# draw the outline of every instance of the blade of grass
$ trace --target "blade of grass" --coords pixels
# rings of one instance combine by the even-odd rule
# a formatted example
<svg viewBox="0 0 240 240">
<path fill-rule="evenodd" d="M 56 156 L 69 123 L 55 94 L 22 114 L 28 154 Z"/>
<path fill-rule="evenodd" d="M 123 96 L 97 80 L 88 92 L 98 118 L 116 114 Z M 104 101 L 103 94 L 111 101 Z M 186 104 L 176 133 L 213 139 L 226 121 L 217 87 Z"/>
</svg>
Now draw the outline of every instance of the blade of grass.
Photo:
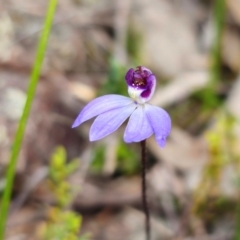
<svg viewBox="0 0 240 240">
<path fill-rule="evenodd" d="M 212 82 L 219 81 L 221 77 L 221 60 L 222 44 L 222 40 L 223 32 L 225 27 L 226 11 L 226 5 L 225 0 L 216 0 L 214 4 L 214 11 L 213 15 L 214 15 L 215 34 L 215 38 L 214 43 L 212 49 L 212 60 L 211 58 L 212 63 L 210 71 L 211 71 Z"/>
<path fill-rule="evenodd" d="M 18 156 L 20 151 L 25 130 L 30 111 L 31 107 L 34 97 L 39 77 L 44 57 L 50 32 L 58 1 L 59 0 L 50 0 L 46 15 L 42 33 L 41 34 L 38 46 L 35 60 L 32 72 L 30 78 L 27 94 L 27 98 L 21 118 L 18 127 L 15 137 L 12 150 L 6 175 L 6 186 L 4 190 L 1 204 L 0 219 L 0 240 L 4 240 L 6 222 L 10 203 L 13 183 Z"/>
<path fill-rule="evenodd" d="M 225 0 L 215 0 L 213 4 L 214 4 L 213 8 L 213 16 L 214 28 L 215 34 L 212 48 L 210 57 L 211 62 L 210 71 L 210 82 L 203 94 L 204 104 L 204 108 L 211 109 L 215 107 L 219 106 L 219 100 L 216 94 L 216 86 L 221 80 L 222 75 L 221 72 L 221 67 L 222 61 L 221 57 L 222 51 L 222 40 L 223 32 L 225 27 L 226 11 L 226 4 Z"/>
</svg>

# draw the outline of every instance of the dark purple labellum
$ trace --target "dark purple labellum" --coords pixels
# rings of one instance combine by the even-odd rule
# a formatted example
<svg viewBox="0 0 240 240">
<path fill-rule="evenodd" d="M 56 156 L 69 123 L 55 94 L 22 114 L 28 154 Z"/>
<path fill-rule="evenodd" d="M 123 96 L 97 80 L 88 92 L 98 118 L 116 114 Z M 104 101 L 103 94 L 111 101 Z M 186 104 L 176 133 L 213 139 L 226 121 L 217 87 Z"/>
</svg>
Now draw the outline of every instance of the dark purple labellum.
<svg viewBox="0 0 240 240">
<path fill-rule="evenodd" d="M 127 72 L 127 73 L 125 78 L 129 86 L 131 86 L 135 88 L 146 89 L 148 84 L 148 82 L 147 80 L 151 72 L 145 69 L 141 66 L 139 66 L 135 69 L 137 70 L 131 69 Z"/>
<path fill-rule="evenodd" d="M 135 71 L 133 68 L 129 69 L 127 73 L 126 74 L 125 78 L 128 85 L 128 90 L 129 94 L 133 99 L 138 101 L 139 103 L 148 101 L 151 97 L 155 89 L 156 82 L 156 78 L 155 77 L 150 70 L 142 66 L 138 66 Z"/>
</svg>

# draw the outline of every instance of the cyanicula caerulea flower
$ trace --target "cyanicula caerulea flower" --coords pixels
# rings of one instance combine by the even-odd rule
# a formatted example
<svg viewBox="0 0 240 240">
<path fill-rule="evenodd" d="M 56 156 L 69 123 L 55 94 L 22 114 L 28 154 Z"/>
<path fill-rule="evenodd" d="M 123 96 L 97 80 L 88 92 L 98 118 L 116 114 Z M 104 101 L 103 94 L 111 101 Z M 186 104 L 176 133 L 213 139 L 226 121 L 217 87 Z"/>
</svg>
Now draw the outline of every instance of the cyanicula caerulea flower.
<svg viewBox="0 0 240 240">
<path fill-rule="evenodd" d="M 141 66 L 135 70 L 131 68 L 126 74 L 125 78 L 128 86 L 128 91 L 130 98 L 123 96 L 114 94 L 106 95 L 97 98 L 88 103 L 79 114 L 72 126 L 73 128 L 94 117 L 96 118 L 91 127 L 90 132 L 90 141 L 96 141 L 110 134 L 119 128 L 128 117 L 129 119 L 124 135 L 124 140 L 126 143 L 139 142 L 146 139 L 154 133 L 157 142 L 161 147 L 165 147 L 166 139 L 170 132 L 171 128 L 171 120 L 167 112 L 161 108 L 147 103 L 153 95 L 156 85 L 156 78 L 149 69 Z"/>
</svg>

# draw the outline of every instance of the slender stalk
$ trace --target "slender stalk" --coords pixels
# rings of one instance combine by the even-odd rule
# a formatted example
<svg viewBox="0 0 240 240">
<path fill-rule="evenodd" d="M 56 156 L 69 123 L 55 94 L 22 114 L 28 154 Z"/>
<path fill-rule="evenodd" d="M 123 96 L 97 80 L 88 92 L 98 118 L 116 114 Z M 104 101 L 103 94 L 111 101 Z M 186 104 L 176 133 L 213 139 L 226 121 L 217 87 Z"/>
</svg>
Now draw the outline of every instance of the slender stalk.
<svg viewBox="0 0 240 240">
<path fill-rule="evenodd" d="M 210 55 L 211 63 L 209 71 L 210 76 L 210 80 L 208 85 L 203 94 L 204 106 L 205 107 L 212 109 L 219 106 L 219 100 L 216 93 L 216 88 L 217 84 L 221 81 L 222 75 L 221 71 L 222 57 L 222 42 L 225 25 L 226 13 L 226 0 L 215 0 L 213 3 L 213 16 L 214 32 L 214 36 L 213 43 Z"/>
<path fill-rule="evenodd" d="M 142 170 L 142 201 L 143 207 L 145 214 L 145 226 L 146 236 L 146 240 L 150 240 L 150 219 L 148 205 L 147 199 L 147 195 L 146 190 L 147 190 L 146 185 L 146 176 L 147 166 L 146 149 L 146 140 L 142 140 L 144 141 L 141 141 L 141 152 Z"/>
<path fill-rule="evenodd" d="M 214 21 L 214 29 L 215 33 L 214 40 L 212 48 L 211 57 L 211 69 L 210 67 L 211 80 L 210 84 L 215 84 L 220 81 L 221 77 L 221 58 L 222 44 L 222 40 L 223 32 L 225 27 L 226 9 L 226 1 L 224 0 L 216 0 L 214 3 L 213 15 Z"/>
<path fill-rule="evenodd" d="M 53 20 L 58 0 L 50 0 L 47 12 L 45 19 L 44 25 L 39 42 L 36 56 L 32 72 L 30 78 L 29 85 L 27 93 L 27 97 L 23 112 L 21 117 L 15 137 L 11 154 L 9 161 L 9 164 L 6 175 L 6 187 L 5 187 L 1 204 L 0 219 L 0 240 L 3 240 L 5 235 L 6 223 L 11 197 L 13 183 L 18 156 L 20 151 L 25 130 L 30 111 L 31 107 L 34 97 L 39 77 L 41 69 L 42 64 L 46 50 L 47 43 Z"/>
</svg>

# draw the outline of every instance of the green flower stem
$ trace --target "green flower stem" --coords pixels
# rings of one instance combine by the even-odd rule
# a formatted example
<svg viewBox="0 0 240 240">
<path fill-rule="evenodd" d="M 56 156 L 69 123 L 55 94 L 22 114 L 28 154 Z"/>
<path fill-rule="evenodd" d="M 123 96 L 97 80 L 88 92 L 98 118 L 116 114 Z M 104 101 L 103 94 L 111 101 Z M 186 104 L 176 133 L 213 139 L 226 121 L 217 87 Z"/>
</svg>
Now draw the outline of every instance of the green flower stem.
<svg viewBox="0 0 240 240">
<path fill-rule="evenodd" d="M 35 93 L 42 65 L 51 28 L 55 12 L 57 6 L 58 0 L 50 0 L 43 28 L 37 49 L 37 53 L 36 56 L 35 61 L 31 75 L 28 89 L 27 94 L 27 98 L 21 118 L 19 124 L 15 137 L 12 150 L 6 175 L 6 186 L 4 190 L 1 204 L 0 219 L 0 240 L 4 240 L 6 222 L 9 208 L 9 202 L 10 204 L 13 183 L 18 156 L 20 151 L 25 130 Z"/>
</svg>

